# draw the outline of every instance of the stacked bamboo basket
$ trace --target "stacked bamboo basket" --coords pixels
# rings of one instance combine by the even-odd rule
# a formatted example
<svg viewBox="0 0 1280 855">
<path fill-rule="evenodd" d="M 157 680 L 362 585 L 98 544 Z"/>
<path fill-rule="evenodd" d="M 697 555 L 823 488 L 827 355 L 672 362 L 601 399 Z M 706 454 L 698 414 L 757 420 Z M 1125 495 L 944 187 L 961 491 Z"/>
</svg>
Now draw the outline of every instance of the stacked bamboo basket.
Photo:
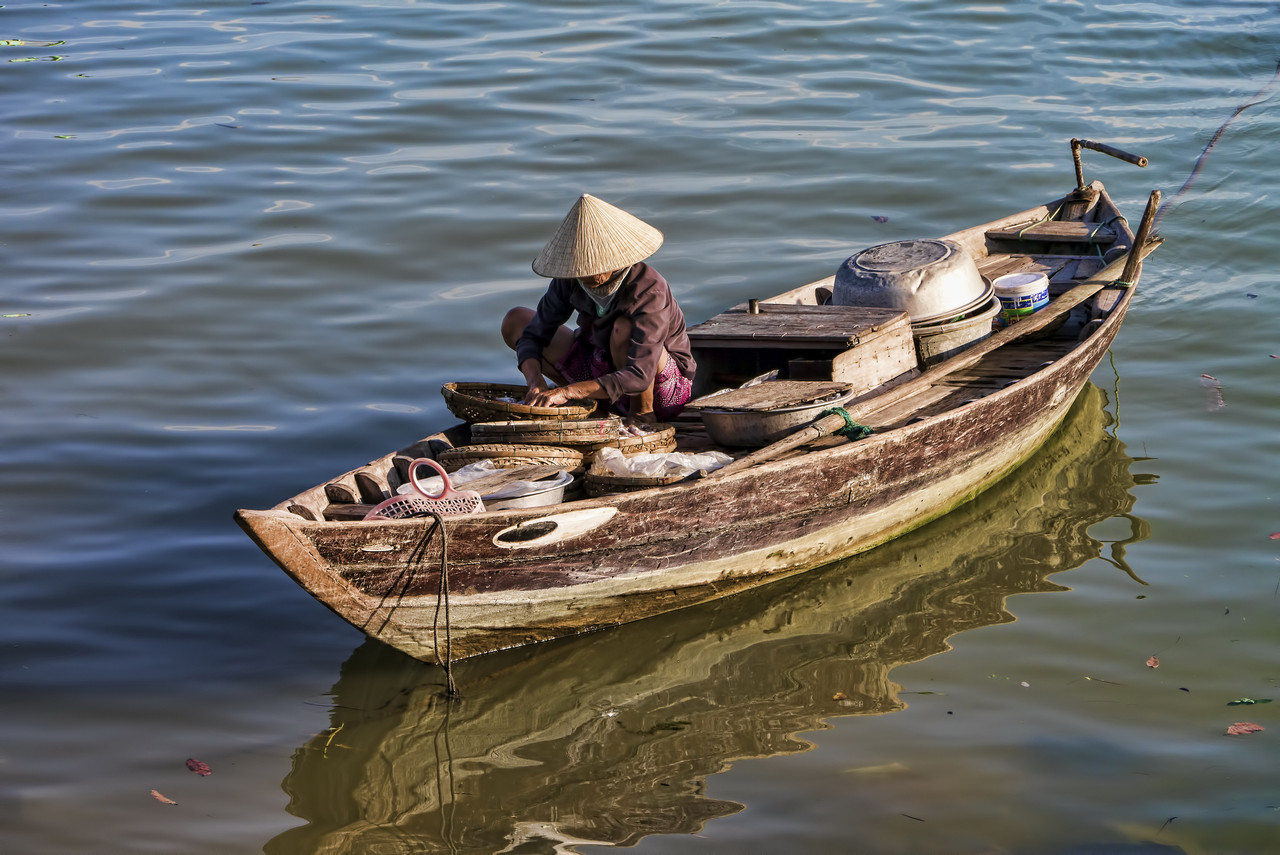
<svg viewBox="0 0 1280 855">
<path fill-rule="evenodd" d="M 487 383 L 448 383 L 441 390 L 450 411 L 471 426 L 471 443 L 439 453 L 439 461 L 450 473 L 469 464 L 488 459 L 500 468 L 515 468 L 527 465 L 556 465 L 576 475 L 584 475 L 585 489 L 591 495 L 640 489 L 670 483 L 670 479 L 604 476 L 587 471 L 596 450 L 613 446 L 626 455 L 670 452 L 676 449 L 675 427 L 667 424 L 645 424 L 637 431 L 617 416 L 592 417 L 597 410 L 595 401 L 575 401 L 560 407 L 536 407 L 519 403 L 526 391 L 524 386 Z"/>
</svg>

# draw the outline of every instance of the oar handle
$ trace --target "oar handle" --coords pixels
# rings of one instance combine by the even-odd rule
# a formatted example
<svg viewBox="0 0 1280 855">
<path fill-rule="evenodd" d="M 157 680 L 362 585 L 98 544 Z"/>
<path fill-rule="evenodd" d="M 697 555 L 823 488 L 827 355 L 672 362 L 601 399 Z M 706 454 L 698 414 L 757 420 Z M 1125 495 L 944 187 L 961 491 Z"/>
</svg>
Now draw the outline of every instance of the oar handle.
<svg viewBox="0 0 1280 855">
<path fill-rule="evenodd" d="M 1146 167 L 1149 161 L 1146 157 L 1134 154 L 1109 145 L 1088 140 L 1078 139 L 1072 139 L 1072 145 L 1074 149 L 1085 148 L 1112 156 L 1141 167 Z"/>
<path fill-rule="evenodd" d="M 1072 138 L 1071 143 L 1071 148 L 1078 188 L 1084 188 L 1083 170 L 1079 151 L 1084 148 L 1109 155 L 1141 167 L 1146 167 L 1149 161 L 1146 157 L 1130 153 L 1109 145 L 1088 140 Z"/>
</svg>

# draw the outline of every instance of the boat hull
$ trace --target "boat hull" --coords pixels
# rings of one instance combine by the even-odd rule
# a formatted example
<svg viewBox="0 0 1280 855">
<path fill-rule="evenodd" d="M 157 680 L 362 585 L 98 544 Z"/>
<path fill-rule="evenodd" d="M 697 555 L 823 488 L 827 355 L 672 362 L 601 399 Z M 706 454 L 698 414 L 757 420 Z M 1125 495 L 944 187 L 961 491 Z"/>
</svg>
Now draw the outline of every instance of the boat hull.
<svg viewBox="0 0 1280 855">
<path fill-rule="evenodd" d="M 685 608 L 876 547 L 965 503 L 1027 461 L 1058 426 L 1116 335 L 1130 300 L 1127 292 L 1104 322 L 1080 345 L 1008 387 L 920 421 L 863 439 L 769 463 L 726 477 L 572 503 L 564 506 L 446 519 L 444 533 L 432 519 L 337 523 L 307 521 L 283 509 L 238 512 L 238 522 L 303 588 L 367 634 L 427 662 L 461 658 L 596 630 Z"/>
</svg>

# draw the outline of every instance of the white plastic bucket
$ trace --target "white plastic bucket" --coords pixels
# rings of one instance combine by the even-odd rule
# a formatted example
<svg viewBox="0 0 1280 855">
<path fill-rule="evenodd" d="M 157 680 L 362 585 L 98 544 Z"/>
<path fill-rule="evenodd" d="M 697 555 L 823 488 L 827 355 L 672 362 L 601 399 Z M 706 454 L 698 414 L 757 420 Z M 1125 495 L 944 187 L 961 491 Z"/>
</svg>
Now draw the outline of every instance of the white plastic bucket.
<svg viewBox="0 0 1280 855">
<path fill-rule="evenodd" d="M 1007 324 L 1013 323 L 1046 306 L 1049 302 L 1048 287 L 1048 278 L 1042 273 L 1016 273 L 997 277 L 993 283 L 993 289 L 1001 305 L 1000 318 Z"/>
</svg>

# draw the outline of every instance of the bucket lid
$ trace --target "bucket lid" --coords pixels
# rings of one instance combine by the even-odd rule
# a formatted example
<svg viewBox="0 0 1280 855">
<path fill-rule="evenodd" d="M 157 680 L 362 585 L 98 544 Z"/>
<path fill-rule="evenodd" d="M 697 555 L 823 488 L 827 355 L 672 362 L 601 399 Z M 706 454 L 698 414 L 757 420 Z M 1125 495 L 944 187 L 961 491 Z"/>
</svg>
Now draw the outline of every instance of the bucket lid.
<svg viewBox="0 0 1280 855">
<path fill-rule="evenodd" d="M 1008 296 L 1018 295 L 1028 291 L 1047 290 L 1049 283 L 1048 278 L 1043 272 L 1021 272 L 1004 275 L 996 278 L 992 284 L 996 293 Z"/>
</svg>

